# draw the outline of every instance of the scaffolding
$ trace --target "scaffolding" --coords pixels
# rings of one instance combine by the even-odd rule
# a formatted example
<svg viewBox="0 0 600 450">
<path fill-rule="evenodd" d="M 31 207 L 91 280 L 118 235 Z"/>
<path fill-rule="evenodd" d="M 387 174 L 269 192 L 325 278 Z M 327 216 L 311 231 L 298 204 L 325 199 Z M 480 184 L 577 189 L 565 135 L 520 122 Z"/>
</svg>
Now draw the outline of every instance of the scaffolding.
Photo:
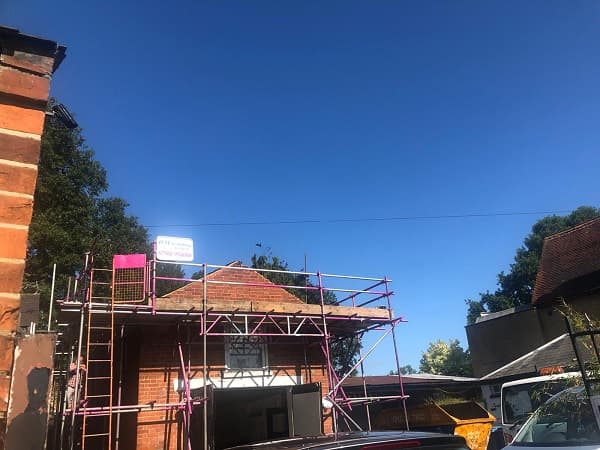
<svg viewBox="0 0 600 450">
<path fill-rule="evenodd" d="M 333 432 L 362 428 L 349 414 L 355 404 L 365 405 L 370 430 L 369 404 L 378 401 L 400 401 L 405 408 L 405 396 L 396 341 L 396 326 L 405 320 L 401 317 L 393 317 L 391 279 L 343 275 L 315 272 L 249 268 L 238 265 L 215 265 L 204 263 L 183 263 L 157 260 L 155 253 L 148 261 L 145 255 L 115 255 L 112 269 L 96 268 L 92 257 L 88 255 L 72 296 L 58 302 L 60 308 L 59 333 L 56 356 L 55 392 L 64 390 L 66 374 L 75 378 L 75 395 L 72 404 L 58 394 L 53 404 L 55 421 L 54 448 L 90 450 L 95 449 L 118 450 L 122 414 L 149 411 L 174 411 L 183 423 L 183 449 L 191 449 L 191 420 L 194 406 L 205 405 L 209 398 L 211 382 L 208 369 L 207 339 L 215 336 L 230 340 L 238 337 L 263 339 L 280 337 L 295 338 L 305 346 L 307 342 L 319 346 L 326 369 L 327 384 L 322 404 L 328 408 Z M 189 333 L 192 328 L 202 341 L 202 396 L 193 395 L 191 386 L 192 360 L 184 357 L 185 339 L 177 337 L 176 351 L 179 361 L 182 383 L 178 400 L 162 403 L 124 404 L 122 400 L 123 334 L 128 320 L 132 316 L 148 325 L 160 318 L 169 318 L 184 326 Z M 355 372 L 363 373 L 363 362 L 388 335 L 392 339 L 399 390 L 398 395 L 383 398 L 369 396 L 364 383 L 364 396 L 349 398 L 343 390 L 343 382 Z M 249 308 L 240 307 L 233 302 L 230 307 L 216 304 L 209 291 L 217 285 L 239 290 L 264 289 L 284 289 L 300 300 L 316 299 L 315 303 L 282 304 L 272 308 L 261 308 L 260 298 Z M 369 348 L 361 350 L 357 359 L 342 373 L 337 373 L 332 356 L 332 348 L 342 342 L 362 343 L 363 336 L 370 331 L 382 333 Z M 191 286 L 195 289 L 192 304 L 186 304 L 186 310 L 171 307 L 180 300 L 176 297 L 159 297 L 158 293 L 166 283 L 177 286 Z M 165 266 L 175 264 L 197 275 L 192 277 L 160 276 L 158 264 Z M 207 407 L 202 407 L 203 449 L 210 449 Z M 302 283 L 279 284 L 266 280 L 270 276 L 293 276 Z M 243 280 L 243 273 L 257 273 L 265 277 L 265 282 Z M 228 278 L 210 276 L 220 271 L 241 275 Z"/>
</svg>

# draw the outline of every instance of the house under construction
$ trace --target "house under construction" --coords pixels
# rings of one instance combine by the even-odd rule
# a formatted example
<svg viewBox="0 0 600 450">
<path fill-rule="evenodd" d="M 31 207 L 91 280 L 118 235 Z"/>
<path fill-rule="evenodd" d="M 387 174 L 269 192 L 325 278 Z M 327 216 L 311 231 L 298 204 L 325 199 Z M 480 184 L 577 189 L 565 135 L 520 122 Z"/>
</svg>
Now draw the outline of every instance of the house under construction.
<svg viewBox="0 0 600 450">
<path fill-rule="evenodd" d="M 341 386 L 344 380 L 362 367 L 362 362 L 386 336 L 390 336 L 396 350 L 395 327 L 403 319 L 393 316 L 388 278 L 371 278 L 310 272 L 289 272 L 248 268 L 237 262 L 222 266 L 206 264 L 181 264 L 187 273 L 197 272 L 193 278 L 171 278 L 157 275 L 157 265 L 176 263 L 157 260 L 156 255 L 147 260 L 146 255 L 114 255 L 112 269 L 96 268 L 89 256 L 74 293 L 59 303 L 59 341 L 57 345 L 52 420 L 48 438 L 49 448 L 96 450 L 220 449 L 250 442 L 292 436 L 304 436 L 360 428 L 348 413 L 356 402 L 366 403 L 383 399 L 366 396 L 347 398 Z M 335 372 L 334 353 L 349 348 L 369 331 L 380 334 L 372 348 L 362 348 L 359 359 L 344 374 Z M 65 397 L 65 385 L 71 363 L 78 369 L 70 372 L 79 388 L 71 405 Z M 267 279 L 284 273 L 305 281 L 301 286 L 277 284 Z M 400 375 L 398 393 L 382 400 L 404 400 Z M 168 286 L 174 289 L 160 297 L 156 295 Z M 317 302 L 307 304 L 308 294 Z M 396 351 L 394 364 L 400 369 Z"/>
</svg>

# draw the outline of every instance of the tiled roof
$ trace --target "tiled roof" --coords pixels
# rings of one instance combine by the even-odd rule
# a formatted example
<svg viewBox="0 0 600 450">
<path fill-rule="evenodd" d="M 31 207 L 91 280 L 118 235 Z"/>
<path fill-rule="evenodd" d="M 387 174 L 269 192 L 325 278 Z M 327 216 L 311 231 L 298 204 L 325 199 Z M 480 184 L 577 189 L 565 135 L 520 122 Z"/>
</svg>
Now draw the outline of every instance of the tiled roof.
<svg viewBox="0 0 600 450">
<path fill-rule="evenodd" d="M 481 380 L 487 380 L 498 379 L 520 375 L 525 375 L 535 373 L 540 369 L 545 367 L 560 366 L 571 366 L 576 365 L 576 356 L 574 351 L 568 334 L 564 334 L 507 364 L 482 377 Z"/>
<path fill-rule="evenodd" d="M 235 261 L 224 268 L 220 268 L 207 275 L 207 299 L 223 301 L 265 301 L 277 303 L 304 303 L 284 289 L 277 287 L 270 281 L 255 270 L 243 270 L 241 262 Z M 171 299 L 201 299 L 203 295 L 203 282 L 193 282 L 161 297 Z M 222 283 L 211 283 L 211 281 L 217 281 Z"/>
<path fill-rule="evenodd" d="M 600 218 L 596 218 L 564 231 L 547 237 L 544 243 L 533 294 L 532 303 L 540 303 L 557 297 L 575 295 L 600 286 Z"/>
<path fill-rule="evenodd" d="M 329 317 L 353 318 L 356 320 L 335 320 L 335 332 L 336 336 L 355 331 L 357 327 L 364 327 L 363 320 L 388 323 L 390 316 L 390 310 L 376 307 L 359 307 L 332 305 L 309 304 L 268 280 L 255 269 L 244 267 L 238 260 L 208 274 L 206 308 L 214 313 L 225 312 L 254 313 L 259 314 L 272 313 L 298 316 L 296 315 L 320 316 L 324 313 Z M 156 299 L 156 309 L 166 311 L 197 311 L 203 308 L 203 282 L 201 278 Z M 332 323 L 328 329 L 334 328 Z M 298 317 L 298 321 L 304 320 Z"/>
</svg>

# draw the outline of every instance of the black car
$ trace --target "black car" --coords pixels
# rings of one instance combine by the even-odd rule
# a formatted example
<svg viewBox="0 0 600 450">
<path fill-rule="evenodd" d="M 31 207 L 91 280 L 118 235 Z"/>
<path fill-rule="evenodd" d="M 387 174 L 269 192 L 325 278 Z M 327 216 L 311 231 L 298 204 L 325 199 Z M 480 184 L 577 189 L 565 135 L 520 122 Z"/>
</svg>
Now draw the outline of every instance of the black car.
<svg viewBox="0 0 600 450">
<path fill-rule="evenodd" d="M 293 438 L 250 444 L 230 448 L 226 450 L 328 450 L 332 449 L 363 450 L 394 450 L 410 448 L 428 450 L 469 450 L 464 438 L 460 436 L 425 432 L 391 431 L 381 432 L 355 432 L 326 435 L 311 437 Z"/>
</svg>

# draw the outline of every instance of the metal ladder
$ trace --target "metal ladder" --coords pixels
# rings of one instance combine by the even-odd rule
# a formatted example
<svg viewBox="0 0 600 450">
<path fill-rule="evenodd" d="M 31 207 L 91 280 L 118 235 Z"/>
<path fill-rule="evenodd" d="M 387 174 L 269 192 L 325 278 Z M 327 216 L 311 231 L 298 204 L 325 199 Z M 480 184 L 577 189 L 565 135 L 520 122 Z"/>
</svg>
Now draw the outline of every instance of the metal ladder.
<svg viewBox="0 0 600 450">
<path fill-rule="evenodd" d="M 91 449 L 98 450 L 102 449 L 111 450 L 112 441 L 113 376 L 114 342 L 114 304 L 109 287 L 113 281 L 94 280 L 94 277 L 102 276 L 107 277 L 106 270 L 93 269 L 90 278 L 90 290 L 87 319 L 86 348 L 86 363 L 87 371 L 83 399 L 79 409 L 83 413 L 81 450 Z"/>
</svg>

